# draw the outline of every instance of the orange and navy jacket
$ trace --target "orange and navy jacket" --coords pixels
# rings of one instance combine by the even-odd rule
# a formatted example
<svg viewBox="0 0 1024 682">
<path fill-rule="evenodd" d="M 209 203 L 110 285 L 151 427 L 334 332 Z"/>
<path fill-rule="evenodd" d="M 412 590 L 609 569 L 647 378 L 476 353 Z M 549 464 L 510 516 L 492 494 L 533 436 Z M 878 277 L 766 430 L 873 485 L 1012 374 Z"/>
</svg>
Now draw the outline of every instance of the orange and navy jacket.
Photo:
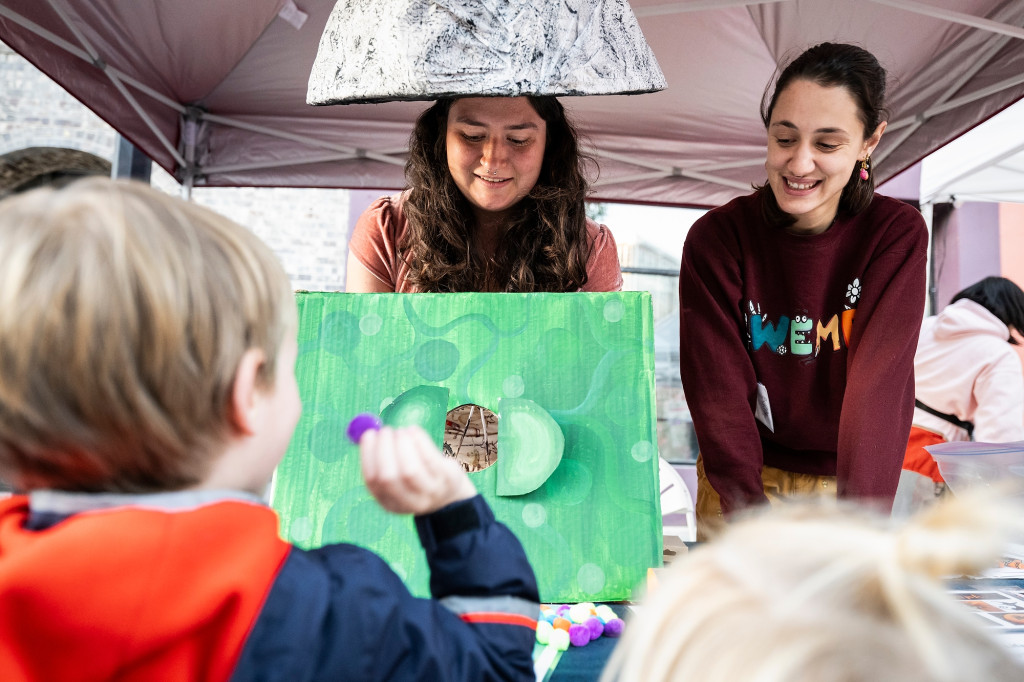
<svg viewBox="0 0 1024 682">
<path fill-rule="evenodd" d="M 276 514 L 256 499 L 216 490 L 128 496 L 37 491 L 0 501 L 0 681 L 257 680 L 299 682 L 311 680 L 534 680 L 531 656 L 538 599 L 536 580 L 520 543 L 479 496 L 415 520 L 431 571 L 432 600 L 413 597 L 399 578 L 378 555 L 353 545 L 339 544 L 305 552 L 279 539 Z"/>
</svg>

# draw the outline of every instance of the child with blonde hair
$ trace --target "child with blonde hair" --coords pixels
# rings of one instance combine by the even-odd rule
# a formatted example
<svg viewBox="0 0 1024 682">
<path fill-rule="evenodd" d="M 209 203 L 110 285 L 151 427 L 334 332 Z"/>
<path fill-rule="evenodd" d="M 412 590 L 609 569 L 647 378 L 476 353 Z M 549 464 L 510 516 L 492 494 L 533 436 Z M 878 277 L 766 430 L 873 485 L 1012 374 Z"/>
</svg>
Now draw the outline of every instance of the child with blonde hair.
<svg viewBox="0 0 1024 682">
<path fill-rule="evenodd" d="M 1020 507 L 969 497 L 938 505 L 898 530 L 871 511 L 845 504 L 789 503 L 740 520 L 677 563 L 631 623 L 602 676 L 602 682 L 904 682 L 1018 682 L 1024 679 L 1024 669 L 984 626 L 980 617 L 949 594 L 940 577 L 974 573 L 997 562 L 1010 527 L 1022 528 Z"/>
<path fill-rule="evenodd" d="M 89 178 L 59 190 L 38 190 L 0 202 L 0 474 L 17 492 L 0 503 L 0 680 L 29 680 L 529 680 L 538 596 L 536 582 L 521 544 L 494 516 L 457 463 L 443 458 L 423 431 L 383 429 L 363 436 L 359 449 L 367 486 L 385 509 L 414 515 L 430 568 L 433 599 L 415 599 L 384 562 L 368 550 L 342 544 L 305 552 L 279 539 L 277 515 L 260 500 L 302 411 L 295 377 L 297 310 L 287 277 L 272 251 L 249 231 L 210 211 L 139 184 Z"/>
</svg>

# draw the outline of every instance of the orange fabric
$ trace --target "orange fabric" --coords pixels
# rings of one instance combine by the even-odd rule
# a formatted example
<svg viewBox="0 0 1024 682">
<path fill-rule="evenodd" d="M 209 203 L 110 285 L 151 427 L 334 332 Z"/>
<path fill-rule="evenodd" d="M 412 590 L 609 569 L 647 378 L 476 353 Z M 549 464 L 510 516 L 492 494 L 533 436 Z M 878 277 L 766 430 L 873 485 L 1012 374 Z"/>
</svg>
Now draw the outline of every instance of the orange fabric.
<svg viewBox="0 0 1024 682">
<path fill-rule="evenodd" d="M 277 516 L 267 507 L 238 501 L 221 501 L 182 512 L 128 507 L 79 514 L 41 532 L 22 528 L 28 514 L 27 498 L 15 495 L 0 504 L 0 676 L 6 682 L 25 680 L 227 680 L 231 675 L 243 645 L 277 573 L 291 548 L 277 537 Z"/>
<path fill-rule="evenodd" d="M 536 630 L 537 625 L 537 621 L 526 616 L 515 614 L 500 612 L 476 612 L 459 615 L 462 621 L 470 623 L 493 623 L 511 625 L 517 625 Z"/>
<path fill-rule="evenodd" d="M 924 448 L 927 446 L 947 442 L 943 436 L 917 426 L 912 426 L 909 437 L 904 462 L 902 466 L 904 470 L 913 471 L 930 478 L 936 483 L 945 482 L 939 471 L 938 466 L 931 454 Z"/>
</svg>

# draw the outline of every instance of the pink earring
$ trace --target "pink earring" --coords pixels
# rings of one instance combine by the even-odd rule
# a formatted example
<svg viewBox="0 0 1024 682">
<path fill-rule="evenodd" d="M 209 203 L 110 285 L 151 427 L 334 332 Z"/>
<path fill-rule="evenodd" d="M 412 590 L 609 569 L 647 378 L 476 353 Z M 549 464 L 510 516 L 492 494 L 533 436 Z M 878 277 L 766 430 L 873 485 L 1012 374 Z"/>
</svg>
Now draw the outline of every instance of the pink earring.
<svg viewBox="0 0 1024 682">
<path fill-rule="evenodd" d="M 860 168 L 859 176 L 862 181 L 868 180 L 869 176 L 869 163 L 870 155 L 861 161 Z"/>
</svg>

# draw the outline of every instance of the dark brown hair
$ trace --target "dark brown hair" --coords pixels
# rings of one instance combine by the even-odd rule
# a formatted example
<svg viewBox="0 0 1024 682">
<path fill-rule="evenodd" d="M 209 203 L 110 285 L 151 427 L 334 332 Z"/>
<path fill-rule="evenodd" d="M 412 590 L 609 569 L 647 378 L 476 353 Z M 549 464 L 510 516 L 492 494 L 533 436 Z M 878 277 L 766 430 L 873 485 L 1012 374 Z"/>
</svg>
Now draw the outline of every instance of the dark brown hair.
<svg viewBox="0 0 1024 682">
<path fill-rule="evenodd" d="M 1024 333 L 1024 291 L 1012 281 L 1004 277 L 990 276 L 975 283 L 955 294 L 951 301 L 952 304 L 961 299 L 968 299 L 984 307 L 1006 325 L 1020 333 Z M 1012 335 L 1008 339 L 1009 343 L 1019 345 Z"/>
<path fill-rule="evenodd" d="M 588 189 L 584 166 L 592 159 L 579 151 L 578 134 L 559 101 L 552 96 L 528 96 L 529 103 L 546 123 L 546 143 L 541 172 L 534 187 L 515 207 L 490 272 L 471 246 L 475 231 L 475 220 L 470 204 L 458 188 L 448 168 L 446 141 L 447 117 L 455 98 L 440 99 L 417 119 L 410 141 L 410 156 L 404 171 L 410 190 L 402 208 L 409 222 L 409 231 L 399 250 L 410 266 L 408 279 L 418 290 L 434 292 L 474 291 L 577 291 L 587 282 L 586 265 L 589 255 L 584 202 Z"/>
<path fill-rule="evenodd" d="M 863 124 L 865 138 L 871 135 L 880 123 L 888 119 L 889 113 L 885 106 L 886 88 L 886 71 L 871 53 L 856 45 L 833 43 L 822 43 L 806 50 L 784 68 L 776 80 L 770 99 L 768 93 L 773 88 L 770 82 L 762 97 L 761 116 L 764 126 L 768 127 L 779 95 L 795 80 L 807 80 L 824 87 L 842 87 L 848 91 L 856 103 L 858 117 Z M 873 199 L 875 187 L 874 172 L 865 181 L 859 178 L 859 164 L 855 164 L 840 197 L 839 212 L 854 216 L 866 209 Z M 788 227 L 796 218 L 780 210 L 773 192 L 767 184 L 755 188 L 761 194 L 763 215 L 770 224 Z"/>
</svg>

